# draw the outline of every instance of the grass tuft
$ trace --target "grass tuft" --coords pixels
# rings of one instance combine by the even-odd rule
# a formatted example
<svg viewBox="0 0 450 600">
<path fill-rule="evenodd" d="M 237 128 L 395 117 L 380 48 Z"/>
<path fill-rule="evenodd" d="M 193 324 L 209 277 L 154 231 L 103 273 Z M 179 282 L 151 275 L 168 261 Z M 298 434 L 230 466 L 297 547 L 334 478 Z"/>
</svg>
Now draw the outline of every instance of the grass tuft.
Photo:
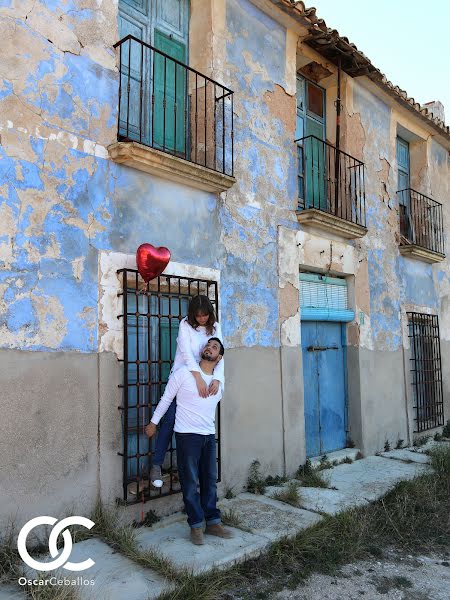
<svg viewBox="0 0 450 600">
<path fill-rule="evenodd" d="M 300 466 L 295 475 L 296 479 L 300 480 L 301 484 L 306 487 L 329 488 L 329 483 L 320 472 L 320 467 L 315 469 L 312 465 L 311 461 L 307 459 L 304 465 Z"/>
<path fill-rule="evenodd" d="M 429 440 L 432 437 L 429 435 L 424 435 L 416 438 L 413 442 L 413 446 L 416 447 L 421 447 L 425 445 Z"/>
<path fill-rule="evenodd" d="M 285 484 L 283 483 L 287 483 L 288 479 L 287 477 L 276 475 L 278 476 L 268 476 L 265 481 L 266 486 L 279 486 Z"/>
<path fill-rule="evenodd" d="M 274 499 L 288 504 L 295 507 L 299 507 L 300 502 L 301 498 L 300 497 L 298 488 L 300 484 L 298 481 L 290 481 L 283 489 L 270 496 Z"/>
<path fill-rule="evenodd" d="M 100 501 L 96 503 L 91 519 L 96 523 L 95 533 L 113 548 L 140 565 L 154 570 L 165 577 L 170 580 L 176 580 L 180 577 L 180 573 L 170 560 L 160 554 L 154 549 L 141 550 L 137 542 L 135 529 L 131 526 L 121 524 L 117 511 L 107 510 Z"/>
<path fill-rule="evenodd" d="M 449 419 L 443 429 L 442 434 L 443 437 L 450 438 L 450 419 Z"/>
<path fill-rule="evenodd" d="M 240 529 L 247 532 L 252 533 L 252 529 L 249 528 L 244 525 L 239 515 L 235 509 L 232 508 L 221 511 L 221 520 L 224 525 Z"/>
<path fill-rule="evenodd" d="M 260 473 L 260 463 L 258 460 L 254 460 L 250 465 L 249 474 L 247 482 L 247 488 L 248 492 L 256 494 L 264 494 L 266 489 L 266 485 Z"/>
</svg>

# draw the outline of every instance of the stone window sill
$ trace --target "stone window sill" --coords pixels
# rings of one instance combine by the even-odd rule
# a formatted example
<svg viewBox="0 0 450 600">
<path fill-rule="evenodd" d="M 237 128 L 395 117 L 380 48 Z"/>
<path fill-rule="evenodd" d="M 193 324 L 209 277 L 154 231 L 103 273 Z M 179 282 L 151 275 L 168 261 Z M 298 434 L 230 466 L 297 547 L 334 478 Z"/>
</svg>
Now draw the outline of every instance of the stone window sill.
<svg viewBox="0 0 450 600">
<path fill-rule="evenodd" d="M 399 246 L 399 250 L 401 255 L 405 256 L 423 261 L 431 264 L 443 261 L 445 259 L 445 255 L 425 248 L 414 244 L 408 244 Z"/>
<path fill-rule="evenodd" d="M 211 192 L 219 193 L 227 190 L 236 182 L 235 178 L 161 151 L 136 142 L 116 142 L 108 147 L 109 157 L 115 162 L 161 177 L 199 189 Z"/>
<path fill-rule="evenodd" d="M 310 208 L 296 211 L 298 222 L 304 227 L 310 227 L 334 233 L 346 239 L 362 238 L 367 232 L 367 228 L 361 225 L 350 222 L 323 211 Z"/>
</svg>

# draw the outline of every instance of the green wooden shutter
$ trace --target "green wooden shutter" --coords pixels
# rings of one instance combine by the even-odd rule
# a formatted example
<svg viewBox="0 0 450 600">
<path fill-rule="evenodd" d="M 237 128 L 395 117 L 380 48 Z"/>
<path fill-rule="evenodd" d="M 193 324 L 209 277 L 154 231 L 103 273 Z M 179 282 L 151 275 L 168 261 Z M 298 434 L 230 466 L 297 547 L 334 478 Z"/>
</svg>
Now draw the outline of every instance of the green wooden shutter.
<svg viewBox="0 0 450 600">
<path fill-rule="evenodd" d="M 153 126 L 153 145 L 168 151 L 184 154 L 185 150 L 185 139 L 186 135 L 185 126 L 186 91 L 186 72 L 183 67 L 155 52 L 154 57 L 154 103 Z M 186 60 L 186 45 L 155 29 L 154 36 L 154 46 L 166 54 L 184 64 Z"/>
</svg>

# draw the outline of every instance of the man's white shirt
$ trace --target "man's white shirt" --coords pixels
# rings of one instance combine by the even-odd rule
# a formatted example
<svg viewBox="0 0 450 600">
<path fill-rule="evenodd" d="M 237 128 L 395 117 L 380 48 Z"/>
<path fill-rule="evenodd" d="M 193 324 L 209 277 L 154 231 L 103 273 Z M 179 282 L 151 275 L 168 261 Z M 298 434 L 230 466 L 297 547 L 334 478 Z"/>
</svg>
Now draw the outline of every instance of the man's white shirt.
<svg viewBox="0 0 450 600">
<path fill-rule="evenodd" d="M 150 421 L 157 425 L 168 409 L 175 396 L 177 404 L 174 431 L 180 433 L 195 433 L 203 435 L 215 434 L 215 414 L 217 405 L 222 396 L 221 385 L 217 394 L 203 398 L 199 395 L 195 379 L 188 367 L 183 366 L 171 374 L 163 395 Z M 215 376 L 206 374 L 198 367 L 201 376 L 208 387 Z"/>
</svg>

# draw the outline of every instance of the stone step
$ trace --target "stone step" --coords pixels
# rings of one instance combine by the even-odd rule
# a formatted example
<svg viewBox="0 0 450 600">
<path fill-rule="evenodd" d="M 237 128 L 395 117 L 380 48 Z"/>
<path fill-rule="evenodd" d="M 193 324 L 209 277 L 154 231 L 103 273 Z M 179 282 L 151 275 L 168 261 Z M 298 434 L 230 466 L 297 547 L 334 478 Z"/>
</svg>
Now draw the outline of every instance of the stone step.
<svg viewBox="0 0 450 600">
<path fill-rule="evenodd" d="M 342 464 L 332 468 L 320 471 L 328 484 L 328 488 L 299 487 L 300 505 L 304 509 L 332 515 L 352 507 L 360 506 L 376 500 L 383 496 L 396 485 L 399 481 L 412 479 L 430 469 L 428 465 L 415 462 L 409 463 L 399 460 L 394 460 L 377 456 L 373 456 L 359 460 L 351 464 Z M 266 494 L 271 496 L 281 489 L 276 487 L 267 489 Z"/>
<path fill-rule="evenodd" d="M 0 600 L 26 600 L 26 595 L 24 591 L 17 585 L 17 586 L 6 584 L 0 584 Z"/>
<path fill-rule="evenodd" d="M 356 448 L 346 448 L 339 450 L 326 454 L 326 460 L 332 463 L 335 461 L 341 462 L 343 460 L 347 458 L 352 459 L 350 460 L 355 461 L 360 449 Z M 321 464 L 323 455 L 322 456 L 312 457 L 309 459 L 313 467 L 317 467 Z"/>
<path fill-rule="evenodd" d="M 250 533 L 234 528 L 229 528 L 235 536 L 231 539 L 223 539 L 208 535 L 204 536 L 205 544 L 201 546 L 194 546 L 190 541 L 190 529 L 186 521 L 186 515 L 180 515 L 178 520 L 173 520 L 168 524 L 153 528 L 142 527 L 137 532 L 136 536 L 141 549 L 145 550 L 150 548 L 155 549 L 162 555 L 170 560 L 175 567 L 181 570 L 187 568 L 196 574 L 207 572 L 215 568 L 230 566 L 234 563 L 258 556 L 270 543 L 268 538 L 254 533 Z"/>
<path fill-rule="evenodd" d="M 392 450 L 388 452 L 381 452 L 380 456 L 409 463 L 418 463 L 425 464 L 430 463 L 431 460 L 429 456 L 423 453 L 412 451 L 408 449 L 400 449 L 396 450 Z"/>
<path fill-rule="evenodd" d="M 76 580 L 80 577 L 84 580 L 94 580 L 94 585 L 77 585 L 76 588 L 81 600 L 132 600 L 145 600 L 156 599 L 162 593 L 173 589 L 173 584 L 152 570 L 142 567 L 113 549 L 97 538 L 74 543 L 69 561 L 74 562 L 80 562 L 89 558 L 95 561 L 94 565 L 85 571 L 77 572 L 72 572 L 62 569 L 48 572 L 48 577 L 55 576 L 62 579 Z M 28 577 L 36 577 L 36 572 L 28 567 L 26 572 Z M 38 558 L 43 562 L 52 560 L 50 555 Z"/>
</svg>

